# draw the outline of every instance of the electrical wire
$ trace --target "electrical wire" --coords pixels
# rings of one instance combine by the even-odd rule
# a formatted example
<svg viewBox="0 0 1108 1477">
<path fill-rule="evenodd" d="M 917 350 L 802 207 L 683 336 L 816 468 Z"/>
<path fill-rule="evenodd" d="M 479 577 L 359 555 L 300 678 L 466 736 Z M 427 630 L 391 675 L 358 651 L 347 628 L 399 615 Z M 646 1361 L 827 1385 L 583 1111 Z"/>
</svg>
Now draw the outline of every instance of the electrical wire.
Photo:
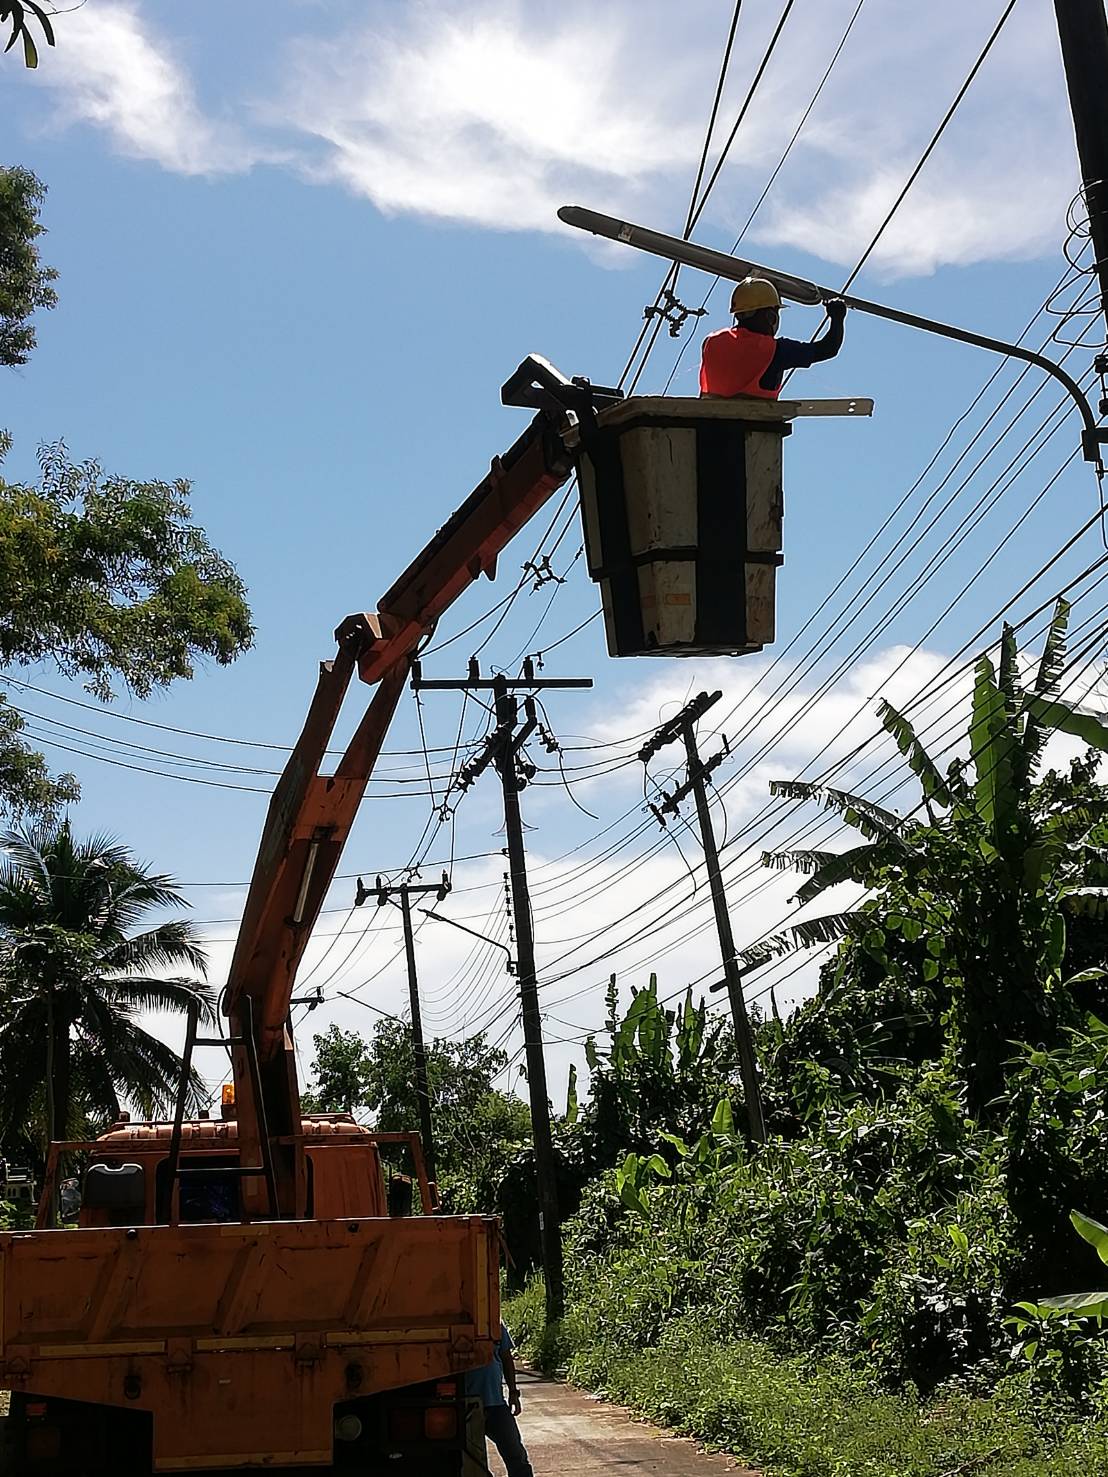
<svg viewBox="0 0 1108 1477">
<path fill-rule="evenodd" d="M 884 233 L 915 183 L 950 124 L 1013 11 L 1018 0 L 1009 0 L 1005 7 L 974 64 L 916 165 L 844 284 L 841 291 L 847 292 L 866 265 Z"/>
<path fill-rule="evenodd" d="M 1002 17 L 997 29 L 994 33 L 986 47 L 985 51 L 979 59 L 973 72 L 971 72 L 970 76 L 967 80 L 962 89 L 948 113 L 942 124 L 940 126 L 939 133 L 940 137 L 942 132 L 946 126 L 955 111 L 958 104 L 961 100 L 973 79 L 976 74 L 976 70 L 980 67 L 989 48 L 994 40 L 996 36 L 999 32 L 1000 26 L 1002 26 L 1004 21 L 1007 17 L 1007 14 L 1011 11 L 1012 6 L 1010 5 L 1008 9 Z M 914 180 L 919 171 L 923 166 L 930 152 L 934 147 L 937 142 L 937 136 L 932 142 L 932 143 L 929 147 L 928 152 L 918 166 L 916 170 L 906 186 L 900 198 L 894 205 L 893 209 L 890 213 L 888 217 L 881 227 L 881 231 L 883 231 L 888 222 L 892 217 L 899 205 L 900 201 L 907 192 Z M 864 264 L 865 257 L 858 267 L 857 270 L 859 272 Z M 867 249 L 867 254 L 873 250 L 873 244 Z M 786 16 L 788 9 L 790 7 L 786 7 Z M 498 628 L 501 623 L 502 622 L 498 622 Z M 489 639 L 491 639 L 491 634 L 494 633 L 490 633 Z M 783 25 L 784 16 L 782 19 L 782 23 Z M 552 605 L 552 601 L 548 603 Z M 712 182 L 710 181 L 709 188 Z M 878 234 L 880 236 L 880 230 Z M 640 367 L 640 373 L 641 371 L 641 365 Z"/>
<path fill-rule="evenodd" d="M 873 638 L 873 635 L 877 634 L 875 633 L 877 632 L 870 632 L 870 638 Z"/>
<path fill-rule="evenodd" d="M 579 972 L 583 969 L 592 967 L 597 963 L 610 957 L 620 949 L 625 947 L 637 937 L 657 927 L 657 920 L 651 919 L 635 930 L 630 937 L 621 939 L 584 963 L 563 971 L 561 975 L 552 975 L 548 972 L 560 961 L 557 959 L 547 962 L 544 969 L 546 976 L 544 987 Z M 872 742 L 872 738 L 862 745 L 861 745 L 843 760 L 836 761 L 827 772 L 819 777 L 819 782 L 825 782 L 825 779 L 837 769 L 841 768 L 846 760 L 853 757 Z M 1062 551 L 1058 551 L 1040 571 L 1038 575 L 1034 576 L 1014 598 L 1018 599 L 1045 572 L 1057 561 Z M 1075 541 L 1089 532 L 1096 522 L 1098 515 L 1094 515 L 1063 547 L 1063 551 L 1072 546 Z M 624 916 L 625 920 L 641 914 L 644 905 L 640 905 Z M 610 921 L 602 932 L 610 935 L 613 926 Z M 742 829 L 740 834 L 747 832 L 752 827 L 749 821 Z M 1005 614 L 1005 607 L 993 618 L 993 622 Z M 830 742 L 823 746 L 820 752 L 824 753 L 831 746 Z M 655 901 L 664 896 L 664 888 L 662 893 L 655 896 L 651 901 Z M 883 737 L 883 730 L 879 730 L 873 738 Z M 838 737 L 849 727 L 849 723 L 841 728 Z M 809 767 L 815 761 L 809 761 L 805 768 Z"/>
<path fill-rule="evenodd" d="M 247 739 L 165 724 L 131 714 L 116 712 L 104 705 L 92 704 L 26 681 L 10 673 L 0 673 L 0 683 L 44 696 L 58 702 L 74 706 L 102 717 L 151 729 L 224 745 L 291 753 L 293 746 L 269 741 Z M 423 749 L 382 749 L 381 757 L 422 757 Z M 324 753 L 330 757 L 342 756 L 343 749 L 328 749 Z M 449 753 L 450 745 L 431 750 L 438 753 Z"/>
<path fill-rule="evenodd" d="M 954 724 L 947 729 L 943 737 L 947 738 L 956 733 L 960 737 L 965 733 L 964 708 L 964 697 L 959 693 L 943 715 L 924 726 L 917 728 L 917 734 L 921 740 L 928 739 L 927 747 L 932 753 L 945 751 L 934 751 L 931 735 L 936 725 L 944 717 L 958 711 L 959 715 Z M 882 770 L 894 766 L 898 769 L 899 773 L 893 784 L 879 799 L 879 803 L 886 804 L 896 790 L 909 782 L 910 777 L 904 771 L 903 759 L 898 750 L 894 749 L 877 767 L 873 773 L 863 784 L 867 783 Z M 824 813 L 816 824 L 803 827 L 785 842 L 776 844 L 778 850 L 794 847 L 799 840 L 804 840 L 809 845 L 808 837 L 814 829 L 827 821 L 828 817 Z M 693 935 L 686 935 L 661 948 L 653 947 L 649 957 L 652 963 L 656 963 L 657 959 L 688 940 Z M 1103 605 L 1081 626 L 1090 625 L 1103 616 L 1108 606 Z M 1054 597 L 1024 620 L 1029 620 L 1040 614 L 1055 601 Z M 693 981 L 694 985 L 707 978 L 711 974 L 719 971 L 714 967 L 704 975 Z M 773 874 L 766 880 L 765 887 L 778 881 L 778 874 Z M 588 988 L 584 991 L 576 991 L 572 996 L 562 997 L 565 1001 L 589 992 Z M 761 867 L 761 863 L 755 863 L 752 867 L 743 870 L 749 873 L 757 872 Z M 838 834 L 847 828 L 840 822 L 835 822 L 835 833 Z M 1102 567 L 1108 560 L 1108 556 L 1102 556 L 1095 567 Z M 855 792 L 866 793 L 855 785 L 850 788 Z M 1106 573 L 1097 581 L 1098 585 L 1108 578 Z M 1043 628 L 1043 635 L 1049 626 L 1048 621 Z M 971 668 L 976 661 L 976 657 L 968 664 Z M 1020 622 L 1016 629 L 1026 623 Z M 957 671 L 951 675 L 958 676 Z M 909 711 L 910 705 L 904 711 Z"/>
</svg>

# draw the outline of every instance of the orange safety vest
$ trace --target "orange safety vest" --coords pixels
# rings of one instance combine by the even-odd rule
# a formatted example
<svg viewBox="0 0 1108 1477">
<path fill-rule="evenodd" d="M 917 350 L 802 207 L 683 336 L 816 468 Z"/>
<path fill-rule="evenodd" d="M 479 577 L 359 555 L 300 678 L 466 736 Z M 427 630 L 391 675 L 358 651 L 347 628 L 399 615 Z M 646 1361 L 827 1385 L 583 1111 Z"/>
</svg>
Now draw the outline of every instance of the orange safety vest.
<svg viewBox="0 0 1108 1477">
<path fill-rule="evenodd" d="M 711 334 L 703 341 L 700 380 L 700 394 L 730 398 L 743 395 L 772 399 L 778 398 L 781 389 L 763 389 L 759 382 L 772 363 L 776 349 L 776 337 L 736 326 Z"/>
</svg>

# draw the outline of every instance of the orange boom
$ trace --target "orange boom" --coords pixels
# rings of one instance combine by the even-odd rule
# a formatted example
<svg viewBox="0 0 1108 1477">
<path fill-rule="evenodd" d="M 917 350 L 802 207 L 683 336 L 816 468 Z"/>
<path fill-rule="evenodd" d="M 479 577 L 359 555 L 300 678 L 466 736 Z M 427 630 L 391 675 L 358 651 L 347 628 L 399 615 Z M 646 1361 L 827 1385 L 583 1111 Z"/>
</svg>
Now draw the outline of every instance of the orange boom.
<svg viewBox="0 0 1108 1477">
<path fill-rule="evenodd" d="M 173 1124 L 118 1124 L 94 1143 L 51 1146 L 36 1231 L 0 1235 L 0 1385 L 14 1392 L 4 1430 L 4 1470 L 26 1477 L 137 1477 L 153 1472 L 346 1471 L 473 1477 L 486 1471 L 480 1402 L 466 1401 L 461 1375 L 490 1361 L 499 1329 L 497 1222 L 489 1217 L 439 1215 L 416 1134 L 374 1134 L 346 1115 L 302 1115 L 288 1018 L 295 974 L 331 882 L 420 641 L 446 609 L 482 573 L 491 576 L 506 543 L 567 478 L 573 463 L 564 443 L 565 404 L 528 397 L 535 374 L 585 404 L 592 392 L 529 360 L 505 388 L 505 398 L 541 407 L 530 426 L 382 599 L 377 614 L 351 616 L 337 630 L 338 654 L 323 665 L 307 720 L 271 800 L 223 1002 L 229 1037 L 204 1041 L 190 1017 L 178 1110 Z M 230 1045 L 235 1093 L 221 1120 L 185 1121 L 186 1082 L 195 1049 Z M 377 690 L 334 773 L 319 772 L 354 671 Z M 60 1159 L 78 1150 L 88 1156 L 78 1229 L 51 1229 Z M 412 1152 L 423 1215 L 408 1216 L 411 1182 L 384 1178 L 380 1147 L 401 1140 Z"/>
</svg>

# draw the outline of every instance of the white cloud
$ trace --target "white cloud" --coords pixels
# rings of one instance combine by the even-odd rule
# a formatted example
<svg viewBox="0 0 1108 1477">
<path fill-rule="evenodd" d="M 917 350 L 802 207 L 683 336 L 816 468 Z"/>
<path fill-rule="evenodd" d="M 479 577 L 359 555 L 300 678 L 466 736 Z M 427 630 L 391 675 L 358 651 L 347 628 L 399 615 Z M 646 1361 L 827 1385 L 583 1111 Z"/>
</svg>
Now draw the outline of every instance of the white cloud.
<svg viewBox="0 0 1108 1477">
<path fill-rule="evenodd" d="M 1077 186 L 1077 168 L 1052 16 L 1047 7 L 1016 8 L 939 143 L 871 258 L 885 276 L 925 275 L 946 264 L 1029 258 L 1057 248 L 1064 233 L 1064 211 Z M 991 31 L 994 20 L 975 7 L 926 7 L 909 14 L 894 6 L 873 18 L 846 52 L 824 98 L 800 140 L 781 185 L 752 233 L 755 241 L 792 246 L 842 265 L 855 262 L 892 206 Z"/>
<path fill-rule="evenodd" d="M 537 0 L 441 0 L 332 9 L 305 36 L 259 31 L 261 83 L 240 84 L 265 96 L 227 96 L 218 117 L 206 110 L 172 44 L 150 26 L 139 0 L 101 0 L 69 14 L 36 78 L 56 96 L 58 123 L 84 122 L 105 131 L 118 151 L 190 175 L 240 171 L 263 158 L 319 183 L 338 183 L 388 213 L 403 212 L 494 229 L 561 231 L 555 208 L 572 200 L 675 230 L 681 223 L 716 80 L 723 32 L 718 7 L 690 0 L 678 16 L 667 0 L 568 0 L 554 12 Z M 792 247 L 836 264 L 853 263 L 890 206 L 980 49 L 994 19 L 975 7 L 898 5 L 865 10 L 749 237 L 766 254 Z M 875 269 L 888 276 L 928 273 L 940 266 L 1035 256 L 1057 244 L 1076 181 L 1072 135 L 1049 7 L 1017 7 L 951 126 L 872 258 Z M 717 240 L 742 225 L 807 105 L 854 8 L 854 0 L 829 0 L 789 20 L 697 233 Z M 780 11 L 774 0 L 747 0 L 711 157 L 726 137 Z"/>
<path fill-rule="evenodd" d="M 652 87 L 631 86 L 635 67 L 631 12 L 619 6 L 572 16 L 515 5 L 433 7 L 411 5 L 398 23 L 372 24 L 295 62 L 296 76 L 280 117 L 322 145 L 315 168 L 322 177 L 338 180 L 385 212 L 404 211 L 506 229 L 554 229 L 556 206 L 581 190 L 604 198 L 634 199 L 658 173 L 684 166 L 694 150 L 698 119 L 673 117 L 674 98 L 663 74 Z"/>
<path fill-rule="evenodd" d="M 164 41 L 154 36 L 141 18 L 135 5 L 123 0 L 101 0 L 66 14 L 58 23 L 58 45 L 43 61 L 35 80 L 55 93 L 57 100 L 56 124 L 87 123 L 106 131 L 120 154 L 151 160 L 168 170 L 190 176 L 241 171 L 262 156 L 234 123 L 221 123 L 205 115 L 199 104 L 189 75 Z"/>
<path fill-rule="evenodd" d="M 280 117 L 318 145 L 314 172 L 369 198 L 383 211 L 406 211 L 494 228 L 556 230 L 555 207 L 571 199 L 672 229 L 683 212 L 719 63 L 718 17 L 693 8 L 676 36 L 670 7 L 621 1 L 598 11 L 569 3 L 553 21 L 537 3 L 484 0 L 476 4 L 405 7 L 400 18 L 370 22 L 301 61 Z M 974 8 L 895 8 L 862 18 L 750 238 L 771 248 L 795 247 L 837 264 L 855 260 L 902 186 L 993 23 Z M 1076 174 L 1064 94 L 1049 15 L 1016 12 L 993 50 L 955 120 L 872 259 L 886 275 L 926 274 L 940 265 L 1032 256 L 1055 244 Z M 714 193 L 704 227 L 739 225 L 746 217 L 818 82 L 854 4 L 833 0 L 795 29 L 787 27 Z M 778 10 L 763 0 L 747 5 L 712 155 L 726 137 Z"/>
</svg>

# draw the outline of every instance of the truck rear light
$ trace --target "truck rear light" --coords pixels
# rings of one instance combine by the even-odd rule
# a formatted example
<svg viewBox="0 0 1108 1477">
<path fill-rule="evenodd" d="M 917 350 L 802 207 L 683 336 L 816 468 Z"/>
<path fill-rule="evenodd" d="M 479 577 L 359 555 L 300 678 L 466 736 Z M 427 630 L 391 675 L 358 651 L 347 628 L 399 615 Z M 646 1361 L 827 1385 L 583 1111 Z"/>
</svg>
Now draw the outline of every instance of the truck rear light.
<svg viewBox="0 0 1108 1477">
<path fill-rule="evenodd" d="M 397 1406 L 389 1412 L 389 1432 L 392 1439 L 403 1442 L 418 1442 L 424 1438 L 423 1408 L 416 1406 Z"/>
<path fill-rule="evenodd" d="M 351 1413 L 347 1413 L 337 1418 L 334 1423 L 334 1433 L 337 1439 L 346 1442 L 354 1442 L 359 1440 L 363 1432 L 363 1423 L 358 1415 Z"/>
<path fill-rule="evenodd" d="M 451 1440 L 457 1437 L 458 1429 L 457 1411 L 453 1404 L 429 1407 L 425 1412 L 424 1423 L 426 1437 L 431 1440 Z"/>
</svg>

